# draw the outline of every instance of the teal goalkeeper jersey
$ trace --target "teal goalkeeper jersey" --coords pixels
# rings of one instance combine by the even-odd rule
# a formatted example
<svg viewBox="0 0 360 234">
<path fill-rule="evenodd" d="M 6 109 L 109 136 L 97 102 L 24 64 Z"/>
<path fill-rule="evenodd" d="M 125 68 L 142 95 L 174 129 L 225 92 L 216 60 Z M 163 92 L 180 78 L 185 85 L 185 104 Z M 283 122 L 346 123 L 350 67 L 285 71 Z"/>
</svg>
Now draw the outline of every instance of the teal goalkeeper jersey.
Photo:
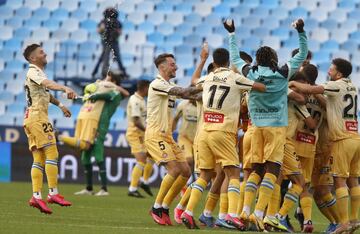
<svg viewBox="0 0 360 234">
<path fill-rule="evenodd" d="M 266 92 L 260 92 L 253 90 L 250 91 L 249 102 L 249 109 L 252 122 L 255 126 L 262 127 L 279 127 L 288 125 L 287 93 L 288 87 L 288 80 L 299 68 L 306 58 L 308 51 L 306 34 L 304 32 L 299 34 L 299 52 L 294 57 L 290 59 L 288 63 L 283 66 L 278 68 L 275 72 L 268 67 L 256 66 L 252 67 L 239 57 L 239 50 L 236 44 L 235 34 L 231 33 L 229 36 L 230 56 L 232 64 L 245 76 L 251 80 L 262 83 L 266 86 Z"/>
</svg>

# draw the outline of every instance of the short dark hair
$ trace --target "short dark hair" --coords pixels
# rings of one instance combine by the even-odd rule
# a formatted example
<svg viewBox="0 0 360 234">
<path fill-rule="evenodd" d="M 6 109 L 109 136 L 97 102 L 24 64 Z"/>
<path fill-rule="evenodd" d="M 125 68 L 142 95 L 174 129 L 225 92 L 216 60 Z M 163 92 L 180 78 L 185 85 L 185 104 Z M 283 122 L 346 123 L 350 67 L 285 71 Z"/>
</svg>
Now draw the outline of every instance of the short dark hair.
<svg viewBox="0 0 360 234">
<path fill-rule="evenodd" d="M 107 75 L 111 77 L 111 79 L 116 85 L 120 86 L 122 78 L 123 77 L 119 74 L 115 74 L 114 72 L 110 71 L 109 72 L 108 70 Z"/>
<path fill-rule="evenodd" d="M 314 85 L 318 75 L 318 70 L 316 66 L 312 64 L 307 64 L 302 67 L 302 71 L 306 77 L 309 83 L 313 85 Z"/>
<path fill-rule="evenodd" d="M 207 68 L 207 74 L 211 73 L 214 69 L 214 64 L 212 63 L 210 63 Z"/>
<path fill-rule="evenodd" d="M 244 51 L 240 51 L 239 54 L 241 59 L 250 64 L 251 64 L 253 60 L 251 56 L 247 53 Z"/>
<path fill-rule="evenodd" d="M 277 70 L 278 66 L 278 57 L 276 51 L 270 47 L 266 46 L 263 46 L 259 48 L 256 53 L 256 61 L 257 65 L 261 66 L 268 67 L 274 72 Z"/>
<path fill-rule="evenodd" d="M 141 90 L 144 89 L 144 88 L 149 86 L 150 82 L 147 80 L 138 80 L 137 83 L 137 90 Z"/>
<path fill-rule="evenodd" d="M 352 66 L 350 62 L 344 59 L 340 58 L 336 58 L 332 60 L 332 64 L 335 65 L 337 70 L 341 73 L 342 73 L 343 77 L 344 78 L 345 78 L 349 77 L 352 72 Z"/>
<path fill-rule="evenodd" d="M 291 53 L 291 56 L 294 57 L 298 52 L 299 54 L 299 48 L 294 49 Z M 313 59 L 312 58 L 312 53 L 309 49 L 308 52 L 306 59 L 309 60 Z"/>
<path fill-rule="evenodd" d="M 225 67 L 228 66 L 229 62 L 229 53 L 227 49 L 223 48 L 218 48 L 214 50 L 213 55 L 213 60 L 216 65 L 221 67 Z"/>
<path fill-rule="evenodd" d="M 38 48 L 41 47 L 39 44 L 30 44 L 32 45 L 28 45 L 25 49 L 23 53 L 24 58 L 28 61 L 30 62 L 29 59 L 31 53 Z"/>
<path fill-rule="evenodd" d="M 159 55 L 158 55 L 154 61 L 156 67 L 157 69 L 159 65 L 166 61 L 167 58 L 170 57 L 174 59 L 175 59 L 174 55 L 169 53 L 164 53 Z"/>
<path fill-rule="evenodd" d="M 290 81 L 307 81 L 307 79 L 304 73 L 298 71 L 296 72 L 295 72 L 289 80 Z"/>
</svg>

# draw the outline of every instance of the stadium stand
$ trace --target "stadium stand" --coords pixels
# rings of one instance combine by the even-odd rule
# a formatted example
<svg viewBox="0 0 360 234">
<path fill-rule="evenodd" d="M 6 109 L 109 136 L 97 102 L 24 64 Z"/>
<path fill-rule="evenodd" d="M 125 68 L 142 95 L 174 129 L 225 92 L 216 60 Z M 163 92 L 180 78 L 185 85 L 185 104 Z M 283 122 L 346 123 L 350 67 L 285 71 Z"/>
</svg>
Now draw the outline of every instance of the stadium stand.
<svg viewBox="0 0 360 234">
<path fill-rule="evenodd" d="M 132 80 L 147 77 L 153 77 L 155 71 L 152 60 L 155 55 L 164 52 L 174 52 L 177 59 L 179 83 L 186 85 L 190 80 L 191 74 L 198 58 L 198 48 L 204 40 L 208 40 L 210 48 L 227 47 L 226 33 L 220 24 L 225 17 L 233 17 L 241 30 L 237 30 L 238 42 L 242 49 L 254 55 L 256 48 L 261 45 L 270 45 L 279 51 L 280 62 L 290 57 L 290 51 L 297 46 L 297 41 L 288 25 L 297 17 L 303 17 L 309 34 L 309 46 L 314 54 L 313 62 L 319 66 L 320 74 L 325 76 L 331 58 L 338 56 L 350 59 L 354 66 L 353 77 L 360 73 L 359 52 L 360 34 L 359 30 L 360 0 L 296 0 L 292 1 L 278 0 L 200 0 L 193 1 L 181 0 L 166 1 L 148 0 L 125 1 L 107 0 L 4 0 L 0 2 L 0 92 L 0 123 L 4 123 L 6 114 L 14 115 L 13 124 L 18 124 L 17 116 L 21 111 L 20 104 L 25 102 L 14 97 L 24 97 L 20 82 L 24 77 L 25 61 L 22 57 L 22 50 L 28 44 L 34 42 L 42 43 L 48 55 L 47 73 L 51 79 L 68 79 L 76 77 L 89 79 L 93 68 L 101 52 L 100 38 L 96 31 L 97 24 L 102 18 L 102 12 L 107 7 L 117 7 L 123 27 L 123 35 L 120 39 L 122 59 Z M 64 120 L 55 111 L 51 109 L 50 113 L 56 120 L 57 125 L 65 127 L 73 127 L 74 119 Z M 114 118 L 112 129 L 118 129 L 126 126 L 125 116 L 119 113 Z M 318 77 L 325 82 L 327 77 Z"/>
</svg>

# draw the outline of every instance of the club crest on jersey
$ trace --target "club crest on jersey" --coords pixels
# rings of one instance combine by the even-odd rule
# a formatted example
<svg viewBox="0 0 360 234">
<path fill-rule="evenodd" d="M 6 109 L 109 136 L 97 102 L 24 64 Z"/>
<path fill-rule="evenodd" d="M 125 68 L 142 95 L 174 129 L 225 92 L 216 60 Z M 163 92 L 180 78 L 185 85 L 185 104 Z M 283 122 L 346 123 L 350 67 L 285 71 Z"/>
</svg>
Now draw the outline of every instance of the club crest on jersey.
<svg viewBox="0 0 360 234">
<path fill-rule="evenodd" d="M 52 140 L 53 138 L 53 136 L 52 135 L 48 135 L 48 140 Z"/>
<path fill-rule="evenodd" d="M 346 121 L 345 123 L 345 127 L 347 131 L 353 131 L 357 132 L 358 130 L 358 122 L 356 121 Z"/>
<path fill-rule="evenodd" d="M 169 99 L 168 104 L 169 109 L 170 108 L 174 108 L 175 106 L 175 100 Z"/>
<path fill-rule="evenodd" d="M 205 112 L 204 115 L 204 121 L 208 123 L 223 123 L 224 119 L 224 114 L 218 113 Z"/>
<path fill-rule="evenodd" d="M 163 158 L 167 158 L 168 156 L 168 154 L 167 153 L 163 153 L 162 156 Z"/>
</svg>

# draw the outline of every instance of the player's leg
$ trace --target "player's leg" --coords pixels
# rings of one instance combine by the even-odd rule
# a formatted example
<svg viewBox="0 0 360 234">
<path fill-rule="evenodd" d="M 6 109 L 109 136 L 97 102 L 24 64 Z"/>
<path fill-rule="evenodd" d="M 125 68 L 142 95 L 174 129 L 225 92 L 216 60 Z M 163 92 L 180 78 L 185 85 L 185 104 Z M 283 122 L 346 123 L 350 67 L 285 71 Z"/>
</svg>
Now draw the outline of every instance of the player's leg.
<svg viewBox="0 0 360 234">
<path fill-rule="evenodd" d="M 143 178 L 141 184 L 140 182 L 140 186 L 148 195 L 153 196 L 153 194 L 150 188 L 149 183 L 149 179 L 153 171 L 153 167 L 154 161 L 150 158 L 149 154 L 147 154 L 147 158 L 146 163 L 144 167 L 143 174 Z"/>
<path fill-rule="evenodd" d="M 351 161 L 350 172 L 350 176 L 347 182 L 350 192 L 350 204 L 351 209 L 350 216 L 350 223 L 352 230 L 354 234 L 356 230 L 360 228 L 359 212 L 360 206 L 360 188 L 359 184 L 360 168 L 359 164 L 360 162 L 360 143 L 358 143 L 359 147 Z"/>
<path fill-rule="evenodd" d="M 81 151 L 81 163 L 84 168 L 84 173 L 85 177 L 86 185 L 85 189 L 79 191 L 74 193 L 76 195 L 94 195 L 93 186 L 93 166 L 91 162 L 91 156 L 92 150 Z"/>
<path fill-rule="evenodd" d="M 84 140 L 81 140 L 75 137 L 65 136 L 59 136 L 58 138 L 60 142 L 62 142 L 67 145 L 72 147 L 75 148 L 82 150 L 88 150 L 90 148 L 91 144 L 88 142 Z"/>
<path fill-rule="evenodd" d="M 42 194 L 41 194 L 43 183 L 43 177 L 45 161 L 45 156 L 42 151 L 43 150 L 38 150 L 34 148 L 32 151 L 33 158 L 33 162 L 31 170 L 31 174 L 32 184 L 33 195 L 29 202 L 29 205 L 33 207 L 38 208 L 41 212 L 49 214 L 53 213 L 52 212 L 50 208 L 46 206 L 46 204 L 42 199 Z"/>
<path fill-rule="evenodd" d="M 58 152 L 57 148 L 55 144 L 54 144 L 41 148 L 46 157 L 45 166 L 45 171 L 46 173 L 49 190 L 48 199 L 47 198 L 48 203 L 53 203 L 58 204 L 62 206 L 71 206 L 70 202 L 65 200 L 64 197 L 59 194 L 58 189 Z"/>
<path fill-rule="evenodd" d="M 133 153 L 134 156 L 136 160 L 136 163 L 132 171 L 131 178 L 128 195 L 129 196 L 141 198 L 143 198 L 143 197 L 138 191 L 138 187 L 140 179 L 143 173 L 144 168 L 146 163 L 147 156 L 145 152 L 140 152 L 136 153 Z"/>
</svg>

